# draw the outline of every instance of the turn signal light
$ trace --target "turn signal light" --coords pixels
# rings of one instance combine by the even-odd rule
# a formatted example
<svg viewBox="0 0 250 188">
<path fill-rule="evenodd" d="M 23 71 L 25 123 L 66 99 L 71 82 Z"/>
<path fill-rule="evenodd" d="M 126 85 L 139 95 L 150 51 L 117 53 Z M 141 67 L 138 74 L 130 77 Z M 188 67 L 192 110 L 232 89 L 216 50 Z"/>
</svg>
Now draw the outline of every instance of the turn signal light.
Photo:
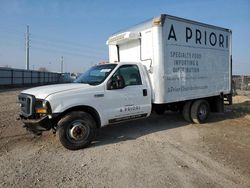
<svg viewBox="0 0 250 188">
<path fill-rule="evenodd" d="M 45 108 L 36 108 L 36 113 L 38 113 L 42 114 L 47 113 L 47 109 Z"/>
</svg>

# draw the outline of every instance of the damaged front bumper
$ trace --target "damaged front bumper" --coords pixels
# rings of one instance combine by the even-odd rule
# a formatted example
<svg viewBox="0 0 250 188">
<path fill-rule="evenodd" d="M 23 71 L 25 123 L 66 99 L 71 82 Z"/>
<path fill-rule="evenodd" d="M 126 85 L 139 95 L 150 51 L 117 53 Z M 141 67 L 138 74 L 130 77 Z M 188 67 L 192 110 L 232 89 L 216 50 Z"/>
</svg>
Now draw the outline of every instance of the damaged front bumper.
<svg viewBox="0 0 250 188">
<path fill-rule="evenodd" d="M 24 127 L 29 131 L 35 134 L 40 134 L 43 132 L 41 131 L 46 131 L 50 130 L 53 126 L 51 121 L 47 115 L 42 117 L 38 119 L 28 119 L 21 115 L 20 116 L 21 120 L 24 124 L 23 127 Z"/>
</svg>

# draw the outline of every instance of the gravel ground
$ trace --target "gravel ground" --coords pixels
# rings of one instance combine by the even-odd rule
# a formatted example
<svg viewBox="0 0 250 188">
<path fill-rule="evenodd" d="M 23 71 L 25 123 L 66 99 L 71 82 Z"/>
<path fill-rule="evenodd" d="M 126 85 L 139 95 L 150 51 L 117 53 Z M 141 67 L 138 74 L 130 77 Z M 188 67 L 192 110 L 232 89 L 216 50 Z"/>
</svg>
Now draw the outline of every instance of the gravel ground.
<svg viewBox="0 0 250 188">
<path fill-rule="evenodd" d="M 0 187 L 227 187 L 250 187 L 250 107 L 249 96 L 238 96 L 234 97 L 235 104 L 227 108 L 225 114 L 212 114 L 208 124 L 198 125 L 187 124 L 178 113 L 166 113 L 162 116 L 154 115 L 147 119 L 113 125 L 100 129 L 95 142 L 88 148 L 76 151 L 70 151 L 65 149 L 50 131 L 39 137 L 34 137 L 23 129 L 20 121 L 16 120 L 19 108 L 16 102 L 17 95 L 21 90 L 0 91 Z"/>
</svg>

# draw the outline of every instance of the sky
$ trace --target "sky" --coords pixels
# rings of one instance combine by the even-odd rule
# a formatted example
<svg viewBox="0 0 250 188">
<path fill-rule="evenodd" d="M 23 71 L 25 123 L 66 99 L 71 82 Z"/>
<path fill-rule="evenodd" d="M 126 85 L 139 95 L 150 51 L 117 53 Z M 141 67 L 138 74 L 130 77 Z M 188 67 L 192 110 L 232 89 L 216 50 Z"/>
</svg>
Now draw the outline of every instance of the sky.
<svg viewBox="0 0 250 188">
<path fill-rule="evenodd" d="M 117 31 L 139 23 L 161 14 L 167 14 L 206 23 L 231 29 L 233 32 L 233 74 L 239 74 L 250 75 L 250 0 L 128 0 L 124 1 L 112 0 L 11 0 L 0 0 L 0 66 L 9 66 L 13 68 L 25 68 L 25 38 L 26 26 L 29 25 L 30 29 L 30 69 L 37 69 L 41 67 L 45 67 L 51 71 L 60 72 L 61 56 L 64 58 L 64 71 L 71 72 L 83 72 L 92 65 L 102 61 L 108 61 L 108 46 L 105 44 L 109 36 Z"/>
</svg>

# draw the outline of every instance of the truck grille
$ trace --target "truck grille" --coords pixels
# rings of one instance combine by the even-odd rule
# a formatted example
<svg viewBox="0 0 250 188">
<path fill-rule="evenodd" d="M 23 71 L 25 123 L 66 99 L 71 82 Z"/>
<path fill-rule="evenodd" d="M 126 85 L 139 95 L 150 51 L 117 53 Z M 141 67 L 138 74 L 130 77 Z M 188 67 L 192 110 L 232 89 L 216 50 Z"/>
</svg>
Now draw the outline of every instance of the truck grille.
<svg viewBox="0 0 250 188">
<path fill-rule="evenodd" d="M 34 101 L 35 97 L 34 96 L 25 94 L 21 94 L 18 96 L 19 104 L 20 102 L 21 111 L 21 115 L 26 116 L 24 117 L 28 117 L 32 115 L 33 114 L 33 110 L 35 99 Z"/>
</svg>

